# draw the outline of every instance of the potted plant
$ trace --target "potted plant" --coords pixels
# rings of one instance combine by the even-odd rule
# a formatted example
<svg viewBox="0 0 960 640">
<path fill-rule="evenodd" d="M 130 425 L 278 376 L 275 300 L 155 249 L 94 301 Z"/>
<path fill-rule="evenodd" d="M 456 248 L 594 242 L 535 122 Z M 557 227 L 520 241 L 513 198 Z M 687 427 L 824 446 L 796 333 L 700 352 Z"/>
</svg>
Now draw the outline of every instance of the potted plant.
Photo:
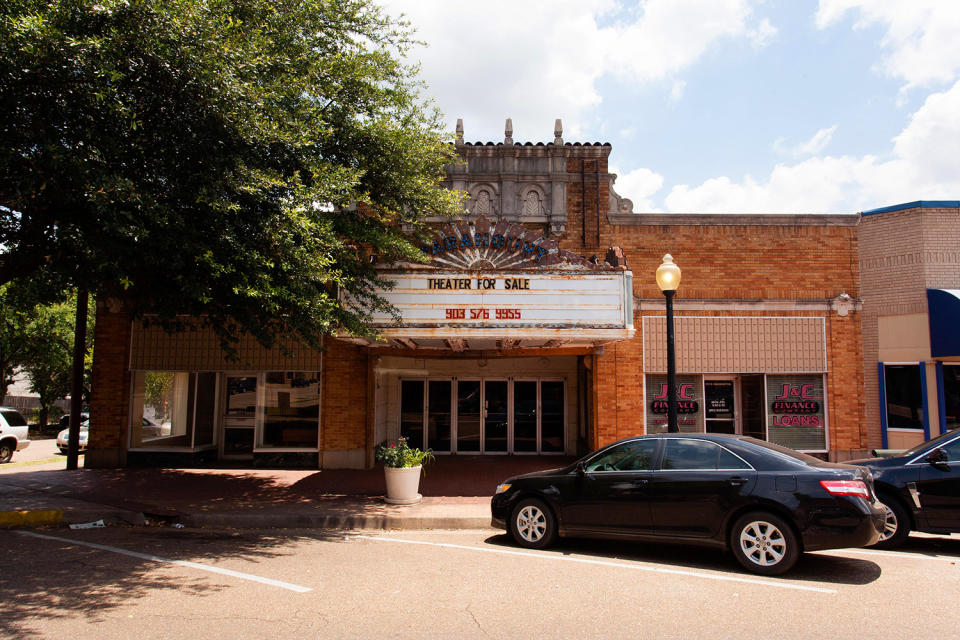
<svg viewBox="0 0 960 640">
<path fill-rule="evenodd" d="M 382 443 L 376 447 L 376 459 L 384 464 L 386 487 L 386 502 L 392 504 L 414 504 L 420 502 L 422 496 L 418 491 L 421 472 L 423 465 L 432 461 L 434 457 L 431 449 L 424 450 L 409 447 L 406 438 L 401 436 L 396 443 Z"/>
</svg>

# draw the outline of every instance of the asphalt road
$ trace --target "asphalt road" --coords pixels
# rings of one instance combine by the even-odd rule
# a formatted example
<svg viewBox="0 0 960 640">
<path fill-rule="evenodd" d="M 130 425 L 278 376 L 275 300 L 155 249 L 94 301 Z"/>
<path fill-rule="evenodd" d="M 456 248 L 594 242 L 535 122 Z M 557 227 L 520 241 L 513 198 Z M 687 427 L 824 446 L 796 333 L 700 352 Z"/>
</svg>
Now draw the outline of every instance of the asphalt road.
<svg viewBox="0 0 960 640">
<path fill-rule="evenodd" d="M 295 531 L 236 532 L 199 530 L 110 528 L 75 531 L 61 529 L 31 532 L 0 531 L 6 561 L 0 581 L 0 636 L 131 638 L 201 637 L 384 638 L 866 638 L 875 637 L 946 638 L 960 628 L 960 537 L 914 537 L 904 551 L 845 550 L 807 554 L 786 578 L 761 578 L 742 572 L 731 557 L 710 550 L 590 541 L 567 541 L 543 553 L 521 551 L 494 530 L 405 532 L 362 534 Z"/>
<path fill-rule="evenodd" d="M 30 445 L 25 449 L 15 452 L 10 463 L 3 465 L 4 468 L 28 465 L 66 460 L 66 456 L 61 454 L 57 447 L 55 438 L 48 438 L 44 439 L 32 439 Z"/>
</svg>

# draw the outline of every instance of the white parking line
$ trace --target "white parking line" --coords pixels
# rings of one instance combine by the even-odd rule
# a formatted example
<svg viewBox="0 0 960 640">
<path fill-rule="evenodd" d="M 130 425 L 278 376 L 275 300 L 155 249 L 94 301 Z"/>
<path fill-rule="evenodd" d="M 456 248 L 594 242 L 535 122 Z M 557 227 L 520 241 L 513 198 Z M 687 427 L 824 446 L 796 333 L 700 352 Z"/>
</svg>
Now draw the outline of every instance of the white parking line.
<svg viewBox="0 0 960 640">
<path fill-rule="evenodd" d="M 154 562 L 171 564 L 228 576 L 269 585 L 301 593 L 310 592 L 311 588 L 231 570 L 187 561 L 175 560 L 114 547 L 72 539 L 46 535 L 28 531 L 16 531 L 22 535 L 68 543 L 120 554 Z"/>
<path fill-rule="evenodd" d="M 953 563 L 960 562 L 959 558 L 952 556 L 935 556 L 923 555 L 907 552 L 895 552 L 875 550 L 859 549 L 851 549 L 845 548 L 832 550 L 824 553 L 839 553 L 837 552 L 865 555 L 869 556 L 873 555 L 906 559 L 912 559 L 942 561 Z"/>
<path fill-rule="evenodd" d="M 707 579 L 713 580 L 761 585 L 779 588 L 830 594 L 837 594 L 835 589 L 808 586 L 774 581 L 704 573 L 689 570 L 671 569 L 624 563 L 541 553 L 470 546 L 448 543 L 433 542 L 386 537 L 356 535 L 347 537 L 347 539 L 359 539 L 441 547 L 498 554 L 556 560 L 611 567 Z"/>
</svg>

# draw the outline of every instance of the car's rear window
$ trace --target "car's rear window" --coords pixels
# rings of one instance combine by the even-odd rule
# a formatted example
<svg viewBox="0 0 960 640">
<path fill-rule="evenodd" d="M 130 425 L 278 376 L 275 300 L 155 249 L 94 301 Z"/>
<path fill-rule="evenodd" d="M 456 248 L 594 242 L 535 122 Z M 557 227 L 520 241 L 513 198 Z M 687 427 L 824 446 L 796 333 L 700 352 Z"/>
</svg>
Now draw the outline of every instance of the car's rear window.
<svg viewBox="0 0 960 640">
<path fill-rule="evenodd" d="M 824 461 L 820 459 L 777 444 L 750 437 L 745 437 L 740 440 L 757 445 L 782 455 L 804 463 L 818 465 L 823 465 Z"/>
<path fill-rule="evenodd" d="M 28 426 L 28 424 L 23 417 L 18 411 L 9 409 L 0 409 L 0 412 L 3 416 L 9 426 Z"/>
</svg>

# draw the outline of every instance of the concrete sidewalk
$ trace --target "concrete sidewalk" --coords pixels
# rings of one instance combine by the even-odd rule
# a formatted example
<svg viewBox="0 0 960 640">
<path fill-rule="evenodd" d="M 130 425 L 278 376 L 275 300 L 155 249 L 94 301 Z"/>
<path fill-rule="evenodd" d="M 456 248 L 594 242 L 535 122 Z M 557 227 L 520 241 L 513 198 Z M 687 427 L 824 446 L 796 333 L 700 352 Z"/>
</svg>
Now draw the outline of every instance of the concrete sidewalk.
<svg viewBox="0 0 960 640">
<path fill-rule="evenodd" d="M 387 505 L 383 500 L 383 469 L 358 470 L 165 469 L 85 469 L 66 471 L 63 463 L 0 470 L 0 528 L 54 526 L 103 520 L 110 524 L 245 528 L 399 529 L 477 529 L 490 527 L 489 501 L 498 483 L 510 476 L 534 470 L 565 465 L 570 459 L 560 458 L 462 456 L 441 458 L 428 469 L 421 482 L 422 502 L 408 506 Z"/>
</svg>

